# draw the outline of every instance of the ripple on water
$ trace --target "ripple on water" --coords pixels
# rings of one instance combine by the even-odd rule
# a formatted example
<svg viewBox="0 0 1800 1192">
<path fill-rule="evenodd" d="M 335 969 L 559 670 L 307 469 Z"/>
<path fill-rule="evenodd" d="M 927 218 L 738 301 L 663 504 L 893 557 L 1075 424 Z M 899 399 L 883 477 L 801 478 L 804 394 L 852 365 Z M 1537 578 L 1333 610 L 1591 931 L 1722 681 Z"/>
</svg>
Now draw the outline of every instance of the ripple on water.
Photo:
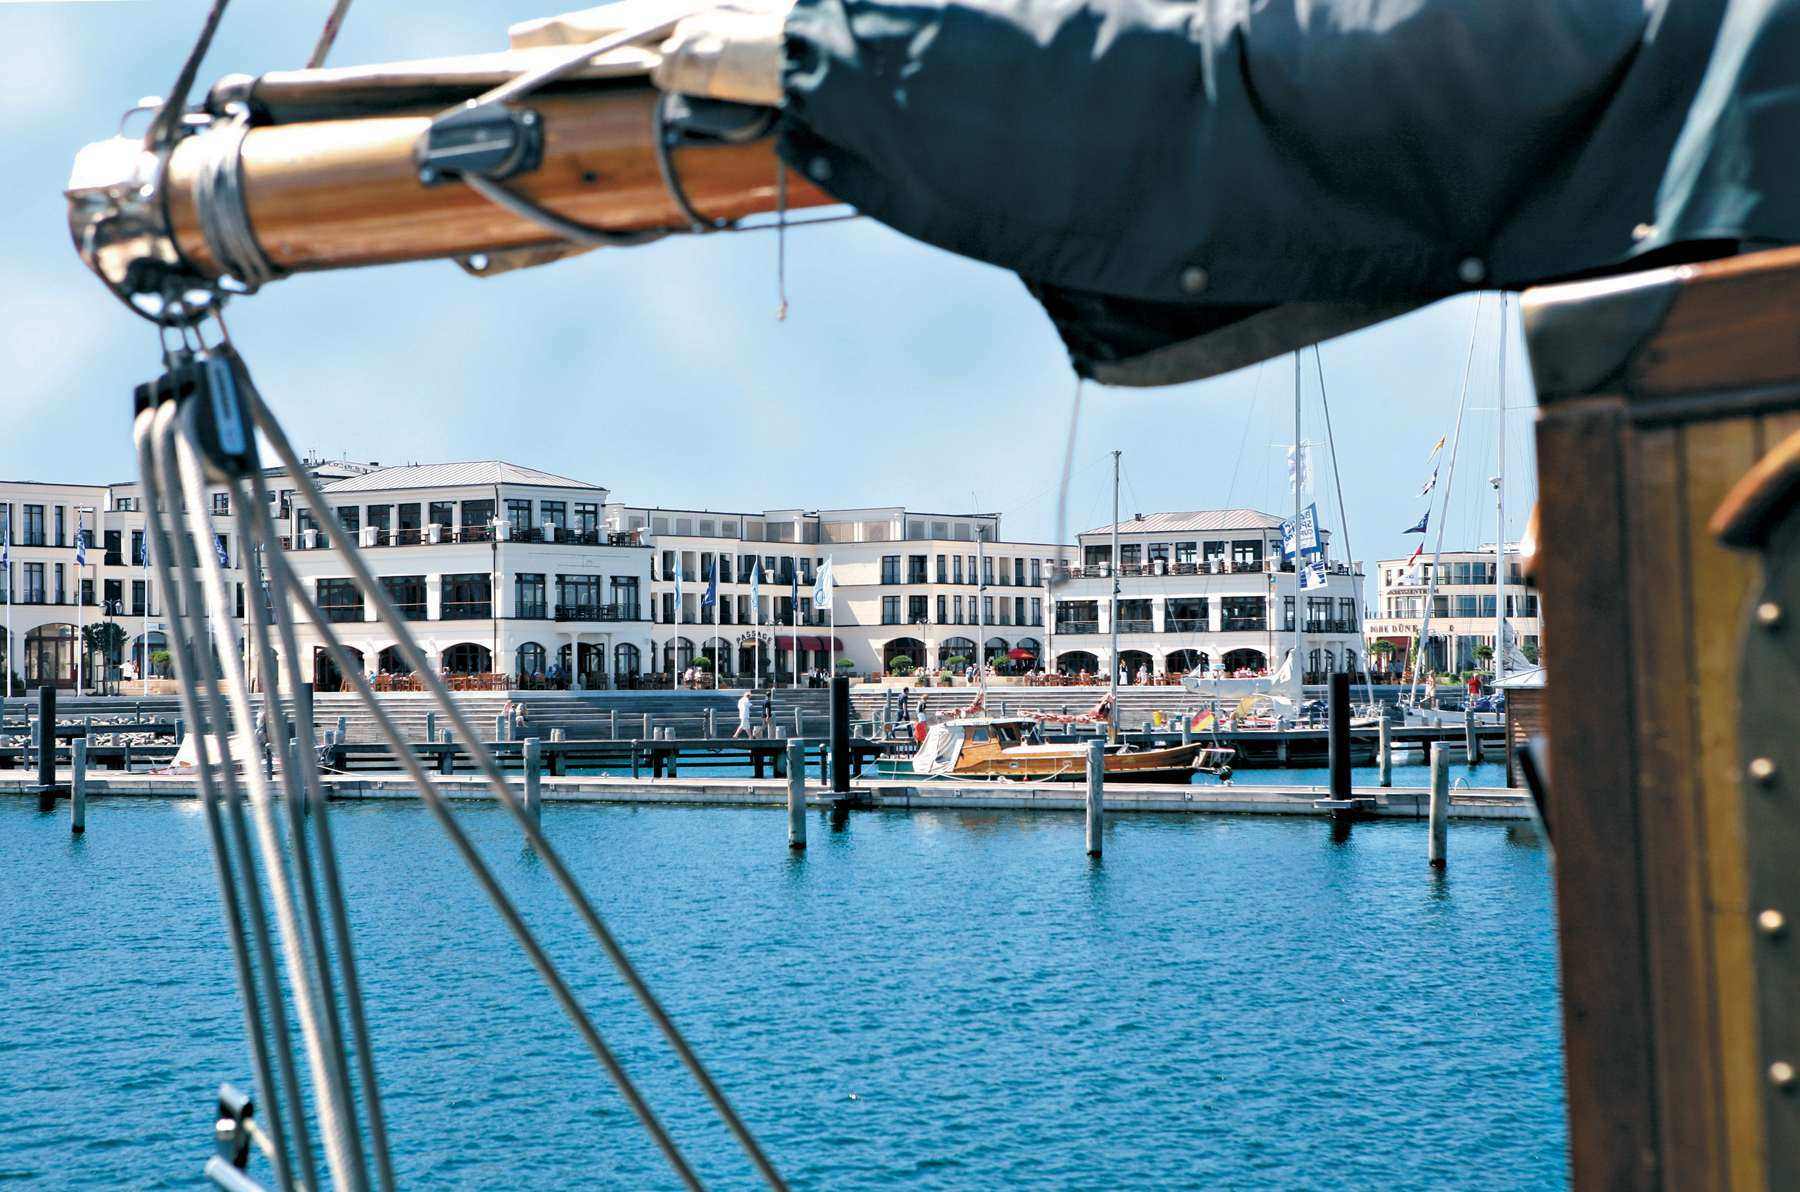
<svg viewBox="0 0 1800 1192">
<path fill-rule="evenodd" d="M 1101 866 L 1086 862 L 1078 818 L 989 812 L 859 814 L 839 831 L 817 816 L 808 854 L 789 857 L 781 811 L 551 806 L 545 824 L 609 921 L 786 1174 L 802 1187 L 1201 1186 L 1212 1188 L 1546 1188 L 1566 1185 L 1560 1047 L 1548 878 L 1542 852 L 1505 826 L 1457 825 L 1446 877 L 1426 871 L 1421 824 L 1366 824 L 1335 845 L 1323 823 L 1271 819 L 1115 817 Z M 81 847 L 68 847 L 66 821 L 14 800 L 0 806 L 0 1180 L 46 1187 L 191 1187 L 209 1148 L 211 1094 L 221 1080 L 250 1081 L 203 823 L 190 804 L 97 800 Z M 539 1180 L 620 1188 L 669 1187 L 668 1172 L 420 809 L 388 804 L 333 808 L 398 1169 L 407 1186 L 514 1186 Z M 710 1183 L 752 1186 L 742 1162 L 506 821 L 488 807 L 459 812 L 626 1063 Z"/>
</svg>

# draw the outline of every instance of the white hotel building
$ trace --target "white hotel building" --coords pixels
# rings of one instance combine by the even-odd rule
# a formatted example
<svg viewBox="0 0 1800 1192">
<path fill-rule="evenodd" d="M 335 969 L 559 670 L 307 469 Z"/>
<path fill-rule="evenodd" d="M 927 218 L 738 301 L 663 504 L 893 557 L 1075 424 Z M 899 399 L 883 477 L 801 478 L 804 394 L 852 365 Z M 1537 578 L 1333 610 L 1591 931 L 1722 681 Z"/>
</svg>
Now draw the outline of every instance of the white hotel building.
<svg viewBox="0 0 1800 1192">
<path fill-rule="evenodd" d="M 722 674 L 743 679 L 759 664 L 764 678 L 828 668 L 834 654 L 860 676 L 879 675 L 901 656 L 927 672 L 982 653 L 1005 669 L 1104 673 L 1112 665 L 1161 676 L 1203 665 L 1259 672 L 1291 644 L 1294 574 L 1279 563 L 1279 518 L 1247 510 L 1156 514 L 1121 525 L 1120 658 L 1109 654 L 1110 526 L 1088 531 L 1072 546 L 1002 540 L 998 515 L 926 513 L 901 507 L 723 512 L 621 504 L 602 486 L 497 461 L 392 467 L 309 460 L 332 511 L 321 526 L 294 505 L 292 484 L 268 474 L 293 567 L 364 672 L 406 686 L 396 642 L 328 546 L 336 535 L 351 536 L 411 626 L 433 668 L 493 686 L 552 684 L 588 688 L 664 685 L 702 656 L 714 656 Z M 145 521 L 138 486 L 0 482 L 0 522 L 9 526 L 13 668 L 25 683 L 74 687 L 78 623 L 110 619 L 120 627 L 110 666 L 92 665 L 82 685 L 139 674 L 131 659 L 156 656 L 166 646 L 165 603 L 151 572 L 137 564 Z M 1334 563 L 1325 591 L 1303 595 L 1308 672 L 1355 669 L 1360 653 L 1356 570 Z M 232 572 L 237 604 L 228 639 L 240 649 L 247 577 L 226 494 L 216 490 L 209 510 Z M 319 690 L 334 690 L 342 681 L 315 628 L 295 612 L 307 671 Z M 836 622 L 810 600 L 818 567 L 833 562 Z M 83 508 L 92 534 L 87 564 L 77 575 L 72 541 Z M 752 566 L 761 565 L 760 600 L 752 607 Z"/>
<path fill-rule="evenodd" d="M 1480 550 L 1442 552 L 1432 607 L 1426 655 L 1434 672 L 1455 672 L 1488 668 L 1475 654 L 1478 647 L 1495 647 L 1496 603 L 1495 549 L 1490 545 Z M 1399 673 L 1424 629 L 1426 601 L 1434 564 L 1423 561 L 1416 576 L 1408 576 L 1406 559 L 1391 559 L 1378 562 L 1377 604 L 1369 625 L 1371 641 L 1391 642 L 1394 650 L 1375 659 Z M 1541 625 L 1537 592 L 1523 586 L 1521 557 L 1516 548 L 1508 547 L 1505 555 L 1507 570 L 1507 624 L 1524 654 L 1539 662 Z"/>
<path fill-rule="evenodd" d="M 1080 563 L 1056 591 L 1054 648 L 1059 668 L 1103 674 L 1121 663 L 1130 676 L 1183 674 L 1197 667 L 1222 674 L 1260 673 L 1278 666 L 1294 642 L 1296 579 L 1291 563 L 1281 557 L 1281 517 L 1247 508 L 1140 515 L 1119 525 L 1119 656 L 1111 658 L 1109 608 L 1112 585 L 1112 525 L 1079 534 Z M 1327 561 L 1326 587 L 1301 593 L 1305 681 L 1318 682 L 1332 672 L 1357 672 L 1361 665 L 1360 599 L 1363 577 L 1358 565 Z M 1322 535 L 1329 561 L 1329 534 Z"/>
</svg>

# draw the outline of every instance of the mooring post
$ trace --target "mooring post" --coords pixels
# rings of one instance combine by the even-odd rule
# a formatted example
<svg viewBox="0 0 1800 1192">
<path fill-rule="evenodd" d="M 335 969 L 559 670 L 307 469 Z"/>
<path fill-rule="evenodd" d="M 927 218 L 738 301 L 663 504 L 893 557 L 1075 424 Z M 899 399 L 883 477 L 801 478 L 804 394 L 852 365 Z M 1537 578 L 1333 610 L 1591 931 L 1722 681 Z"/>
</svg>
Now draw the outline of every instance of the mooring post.
<svg viewBox="0 0 1800 1192">
<path fill-rule="evenodd" d="M 1192 735 L 1191 718 L 1184 713 L 1181 716 L 1181 721 L 1180 738 L 1182 745 L 1189 745 L 1192 741 Z"/>
<path fill-rule="evenodd" d="M 437 740 L 436 711 L 426 711 L 425 716 L 424 739 L 429 743 Z"/>
<path fill-rule="evenodd" d="M 1442 869 L 1447 865 L 1447 820 L 1449 805 L 1448 757 L 1444 743 L 1433 742 L 1430 748 L 1430 776 L 1428 860 L 1432 867 Z"/>
<path fill-rule="evenodd" d="M 1104 820 L 1104 772 L 1105 740 L 1096 736 L 1088 745 L 1087 761 L 1086 822 L 1085 838 L 1087 855 L 1091 857 L 1101 857 Z"/>
<path fill-rule="evenodd" d="M 609 709 L 609 739 L 618 740 L 618 710 L 616 706 Z"/>
<path fill-rule="evenodd" d="M 1329 706 L 1328 757 L 1330 784 L 1330 797 L 1334 800 L 1348 800 L 1351 794 L 1350 733 L 1350 674 L 1346 672 L 1330 674 L 1328 688 Z"/>
<path fill-rule="evenodd" d="M 439 754 L 439 773 L 445 775 L 453 773 L 455 752 L 453 746 L 453 734 L 451 729 L 445 727 L 442 731 L 441 743 L 444 747 Z"/>
<path fill-rule="evenodd" d="M 71 832 L 79 835 L 85 833 L 86 807 L 86 775 L 88 752 L 88 741 L 84 738 L 76 738 L 72 743 L 71 818 Z"/>
<path fill-rule="evenodd" d="M 793 736 L 797 738 L 804 735 L 802 707 L 796 705 L 793 710 L 793 719 L 794 723 L 793 732 Z"/>
<path fill-rule="evenodd" d="M 1472 767 L 1479 764 L 1482 760 L 1481 744 L 1477 729 L 1474 710 L 1470 707 L 1465 707 L 1465 747 L 1467 755 L 1467 764 Z"/>
<path fill-rule="evenodd" d="M 525 807 L 534 824 L 541 825 L 541 743 L 538 737 L 528 737 L 523 741 L 524 787 L 524 797 Z"/>
<path fill-rule="evenodd" d="M 847 795 L 850 790 L 850 729 L 852 716 L 848 677 L 839 675 L 831 678 L 831 790 L 836 795 Z"/>
<path fill-rule="evenodd" d="M 640 739 L 646 739 L 650 737 L 650 717 L 649 713 L 644 713 L 641 718 L 642 720 L 642 730 L 640 735 Z"/>
<path fill-rule="evenodd" d="M 1378 785 L 1384 789 L 1392 786 L 1392 755 L 1391 722 L 1384 714 L 1378 721 Z"/>
<path fill-rule="evenodd" d="M 709 740 L 716 739 L 716 710 L 708 706 L 704 713 L 704 736 Z"/>
<path fill-rule="evenodd" d="M 38 785 L 41 792 L 49 792 L 55 788 L 56 719 L 56 687 L 47 681 L 39 689 L 38 734 Z"/>
<path fill-rule="evenodd" d="M 348 717 L 341 715 L 336 718 L 336 734 L 335 741 L 340 744 L 347 741 L 348 731 Z"/>
<path fill-rule="evenodd" d="M 501 713 L 496 716 L 495 727 L 496 732 L 495 742 L 503 742 L 509 740 L 508 733 L 508 719 L 505 713 Z"/>
<path fill-rule="evenodd" d="M 561 727 L 554 727 L 549 730 L 549 740 L 556 742 L 561 742 L 565 740 L 565 730 Z"/>
<path fill-rule="evenodd" d="M 806 849 L 806 817 L 805 784 L 806 780 L 805 747 L 803 740 L 797 738 L 788 740 L 786 756 L 787 779 L 788 841 L 790 849 L 798 851 Z"/>
</svg>

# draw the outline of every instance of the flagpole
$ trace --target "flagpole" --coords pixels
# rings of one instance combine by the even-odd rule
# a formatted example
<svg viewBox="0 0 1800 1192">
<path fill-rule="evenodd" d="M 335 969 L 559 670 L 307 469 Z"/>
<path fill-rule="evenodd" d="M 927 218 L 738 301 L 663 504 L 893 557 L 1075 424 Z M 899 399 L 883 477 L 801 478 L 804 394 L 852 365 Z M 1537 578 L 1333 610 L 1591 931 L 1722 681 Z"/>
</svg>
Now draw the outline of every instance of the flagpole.
<svg viewBox="0 0 1800 1192">
<path fill-rule="evenodd" d="M 78 698 L 84 695 L 84 665 L 87 659 L 87 644 L 85 640 L 85 620 L 82 593 L 83 572 L 85 565 L 85 511 L 77 506 L 78 522 L 76 534 L 75 598 L 77 609 L 76 694 Z"/>
<path fill-rule="evenodd" d="M 794 564 L 795 570 L 791 583 L 790 616 L 792 635 L 790 643 L 793 673 L 791 690 L 798 690 L 799 686 L 800 654 L 798 630 L 799 626 L 798 591 L 799 574 L 798 576 L 799 561 L 797 556 Z"/>
<path fill-rule="evenodd" d="M 148 531 L 148 519 L 141 539 L 140 552 L 144 591 L 143 620 L 143 632 L 140 641 L 140 654 L 139 658 L 141 693 L 146 698 L 149 694 L 148 637 L 150 622 L 152 595 L 148 577 L 150 542 Z"/>
<path fill-rule="evenodd" d="M 1417 645 L 1417 662 L 1413 668 L 1413 678 L 1408 690 L 1408 702 L 1412 703 L 1416 698 L 1420 669 L 1425 662 L 1436 587 L 1438 583 L 1444 534 L 1460 441 L 1460 434 L 1468 397 L 1468 384 L 1479 325 L 1480 297 L 1477 296 L 1462 391 L 1452 437 L 1449 467 L 1440 508 L 1439 528 L 1435 542 L 1431 576 L 1427 586 L 1424 614 Z"/>
</svg>

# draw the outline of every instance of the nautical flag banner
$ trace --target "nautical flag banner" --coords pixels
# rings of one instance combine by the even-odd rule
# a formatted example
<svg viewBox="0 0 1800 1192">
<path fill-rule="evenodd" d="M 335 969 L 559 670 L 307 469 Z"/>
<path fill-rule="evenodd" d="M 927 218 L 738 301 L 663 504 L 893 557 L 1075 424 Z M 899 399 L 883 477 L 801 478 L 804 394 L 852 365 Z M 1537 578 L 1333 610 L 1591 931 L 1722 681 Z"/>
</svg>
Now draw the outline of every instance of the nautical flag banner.
<svg viewBox="0 0 1800 1192">
<path fill-rule="evenodd" d="M 756 619 L 753 623 L 760 624 L 760 586 L 761 570 L 760 559 L 753 563 L 750 579 L 751 600 L 753 615 Z"/>
<path fill-rule="evenodd" d="M 221 569 L 229 569 L 229 562 L 225 536 L 214 534 L 215 557 Z"/>
<path fill-rule="evenodd" d="M 1309 504 L 1300 514 L 1297 536 L 1299 548 L 1302 554 L 1320 554 L 1321 546 L 1318 530 L 1316 504 Z"/>
<path fill-rule="evenodd" d="M 817 576 L 814 584 L 812 601 L 814 609 L 831 609 L 832 605 L 834 581 L 832 571 L 832 558 L 828 556 L 818 569 Z"/>
<path fill-rule="evenodd" d="M 1427 463 L 1432 462 L 1445 445 L 1446 441 L 1446 436 L 1440 436 L 1432 448 L 1428 456 Z"/>
<path fill-rule="evenodd" d="M 1428 508 L 1422 515 L 1416 524 L 1403 532 L 1410 534 L 1416 533 L 1423 534 L 1427 532 L 1427 528 L 1430 512 Z"/>
<path fill-rule="evenodd" d="M 1310 446 L 1305 443 L 1288 447 L 1287 455 L 1289 487 L 1291 491 L 1297 487 L 1300 492 L 1310 494 L 1313 490 L 1312 452 Z"/>
<path fill-rule="evenodd" d="M 683 568 L 681 556 L 677 553 L 675 562 L 674 581 L 674 592 L 675 614 L 676 619 L 680 620 L 682 615 L 681 608 L 682 596 Z"/>
<path fill-rule="evenodd" d="M 790 594 L 791 610 L 798 615 L 800 571 L 797 561 L 791 573 L 790 588 Z"/>
<path fill-rule="evenodd" d="M 1315 563 L 1306 566 L 1301 572 L 1300 588 L 1304 591 L 1324 588 L 1327 584 L 1326 568 L 1323 563 Z"/>
<path fill-rule="evenodd" d="M 701 600 L 701 607 L 705 608 L 716 604 L 718 596 L 718 569 L 716 563 L 710 574 L 707 586 Z"/>
<path fill-rule="evenodd" d="M 81 514 L 74 540 L 75 564 L 79 567 L 86 565 L 87 533 L 85 522 L 85 514 Z"/>
<path fill-rule="evenodd" d="M 1434 466 L 1428 479 L 1422 487 L 1418 495 L 1423 498 L 1433 491 L 1438 475 L 1438 468 Z"/>
<path fill-rule="evenodd" d="M 0 569 L 10 566 L 10 535 L 9 531 L 10 515 L 10 509 L 7 509 L 5 518 L 0 518 Z"/>
<path fill-rule="evenodd" d="M 1215 714 L 1209 710 L 1197 714 L 1192 718 L 1191 727 L 1194 731 L 1210 731 L 1215 727 L 1216 721 Z"/>
<path fill-rule="evenodd" d="M 1282 545 L 1281 549 L 1283 558 L 1290 560 L 1294 558 L 1296 547 L 1296 526 L 1294 521 L 1290 519 L 1283 519 L 1281 525 Z"/>
<path fill-rule="evenodd" d="M 1407 560 L 1403 568 L 1399 581 L 1403 584 L 1417 584 L 1421 579 L 1423 543 L 1421 541 Z"/>
</svg>

